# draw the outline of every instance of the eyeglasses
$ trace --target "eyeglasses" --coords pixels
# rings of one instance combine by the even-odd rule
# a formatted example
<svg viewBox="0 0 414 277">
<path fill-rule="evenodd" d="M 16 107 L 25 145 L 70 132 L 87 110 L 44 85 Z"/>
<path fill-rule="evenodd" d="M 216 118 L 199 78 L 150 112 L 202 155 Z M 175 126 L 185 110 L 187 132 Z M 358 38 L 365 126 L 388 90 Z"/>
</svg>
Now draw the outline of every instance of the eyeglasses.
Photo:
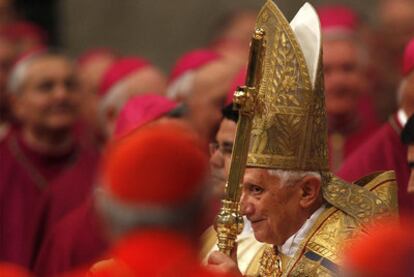
<svg viewBox="0 0 414 277">
<path fill-rule="evenodd" d="M 211 142 L 209 145 L 210 156 L 211 155 L 213 155 L 217 150 L 224 156 L 231 156 L 232 152 L 233 144 L 231 143 L 226 143 L 226 142 L 220 145 L 218 142 Z"/>
</svg>

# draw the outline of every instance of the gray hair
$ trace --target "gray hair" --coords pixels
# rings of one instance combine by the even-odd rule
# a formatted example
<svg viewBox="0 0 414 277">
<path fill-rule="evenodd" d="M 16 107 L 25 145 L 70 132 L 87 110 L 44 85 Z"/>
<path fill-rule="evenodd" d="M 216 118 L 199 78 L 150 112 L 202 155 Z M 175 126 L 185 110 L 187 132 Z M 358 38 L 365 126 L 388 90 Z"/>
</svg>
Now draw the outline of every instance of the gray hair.
<svg viewBox="0 0 414 277">
<path fill-rule="evenodd" d="M 302 179 L 307 176 L 312 176 L 317 178 L 321 181 L 322 181 L 322 177 L 320 173 L 315 171 L 295 171 L 291 170 L 273 169 L 268 169 L 267 171 L 269 175 L 278 177 L 283 185 L 285 186 L 289 186 L 293 185 L 298 181 Z"/>
<path fill-rule="evenodd" d="M 187 99 L 191 93 L 194 85 L 195 74 L 193 70 L 191 70 L 181 75 L 177 80 L 173 81 L 171 85 L 167 88 L 166 96 L 171 99 L 176 101 L 185 102 L 185 99 Z"/>
<path fill-rule="evenodd" d="M 105 123 L 107 119 L 106 118 L 107 112 L 109 108 L 115 108 L 116 111 L 119 112 L 127 101 L 128 101 L 129 97 L 128 93 L 124 93 L 127 89 L 128 84 L 127 84 L 126 80 L 122 80 L 107 92 L 105 96 L 99 101 L 98 116 L 99 120 L 103 123 Z"/>
<path fill-rule="evenodd" d="M 107 225 L 111 234 L 116 238 L 134 229 L 139 228 L 152 227 L 156 226 L 166 228 L 170 228 L 183 231 L 194 229 L 194 223 L 199 221 L 200 215 L 206 202 L 204 189 L 192 199 L 171 207 L 158 204 L 148 203 L 124 203 L 110 194 L 106 189 L 99 187 L 95 190 L 94 205 L 96 210 Z"/>
<path fill-rule="evenodd" d="M 38 59 L 40 57 L 44 55 L 44 53 L 37 53 L 31 55 L 23 60 L 17 63 L 12 69 L 10 73 L 10 75 L 7 86 L 8 90 L 8 92 L 15 95 L 19 92 L 23 85 L 26 79 L 28 69 L 32 63 Z"/>
<path fill-rule="evenodd" d="M 36 61 L 42 58 L 49 56 L 53 56 L 60 57 L 69 61 L 71 60 L 65 55 L 58 52 L 47 50 L 43 50 L 38 52 L 32 53 L 27 57 L 25 57 L 14 66 L 11 71 L 9 77 L 8 81 L 7 86 L 8 93 L 16 95 L 19 93 L 27 78 L 28 68 Z"/>
</svg>

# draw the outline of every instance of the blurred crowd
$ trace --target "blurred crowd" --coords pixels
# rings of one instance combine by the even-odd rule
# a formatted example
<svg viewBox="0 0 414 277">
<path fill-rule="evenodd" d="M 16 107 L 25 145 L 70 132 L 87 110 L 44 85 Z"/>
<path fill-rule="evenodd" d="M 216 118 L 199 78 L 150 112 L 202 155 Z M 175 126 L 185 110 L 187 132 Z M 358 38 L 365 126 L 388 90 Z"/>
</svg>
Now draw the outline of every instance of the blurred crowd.
<svg viewBox="0 0 414 277">
<path fill-rule="evenodd" d="M 48 48 L 48 34 L 34 23 L 18 16 L 11 7 L 0 7 L 0 269 L 3 262 L 20 266 L 38 276 L 53 276 L 95 263 L 108 257 L 107 252 L 129 227 L 125 224 L 108 232 L 108 221 L 114 225 L 117 212 L 127 214 L 128 204 L 123 206 L 97 188 L 107 185 L 122 204 L 144 201 L 184 210 L 185 218 L 193 218 L 199 226 L 192 226 L 192 237 L 197 237 L 214 221 L 227 177 L 236 129 L 237 115 L 231 108 L 234 90 L 244 83 L 250 40 L 258 11 L 240 9 L 228 14 L 210 43 L 182 54 L 169 72 L 164 72 L 144 56 L 124 54 L 105 46 L 89 49 L 72 60 L 63 50 L 58 51 Z M 339 5 L 317 7 L 323 34 L 323 57 L 329 142 L 330 169 L 349 183 L 376 170 L 395 170 L 398 183 L 398 201 L 401 214 L 412 216 L 414 211 L 414 180 L 409 179 L 414 160 L 406 160 L 413 140 L 400 138 L 401 132 L 414 111 L 414 0 L 381 0 L 373 10 L 375 22 L 368 22 L 350 7 Z M 143 183 L 172 182 L 174 186 L 199 179 L 207 158 L 211 175 L 206 178 L 212 192 L 208 199 L 197 199 L 201 213 L 196 209 L 189 212 L 190 199 L 180 191 L 168 191 L 155 185 L 143 189 Z M 176 142 L 157 141 L 157 135 L 150 134 L 143 145 L 131 147 L 126 143 L 113 147 L 114 143 L 141 128 L 155 123 L 171 126 L 158 133 L 167 132 L 166 138 L 179 130 L 186 134 Z M 192 153 L 191 166 L 183 167 L 189 158 L 182 154 L 172 157 L 162 157 L 164 151 L 173 151 L 174 146 Z M 176 251 L 177 258 L 196 260 L 182 248 Z M 25 276 L 17 268 L 2 276 Z M 179 170 L 187 171 L 190 179 L 180 180 Z M 193 136 L 201 137 L 204 144 L 196 146 Z M 149 251 L 153 245 L 135 251 Z M 157 238 L 168 241 L 161 233 Z M 128 255 L 120 249 L 118 255 Z M 165 216 L 161 208 L 159 218 Z M 186 203 L 182 208 L 175 203 Z M 165 252 L 165 245 L 158 250 Z M 146 261 L 153 266 L 155 261 Z"/>
</svg>

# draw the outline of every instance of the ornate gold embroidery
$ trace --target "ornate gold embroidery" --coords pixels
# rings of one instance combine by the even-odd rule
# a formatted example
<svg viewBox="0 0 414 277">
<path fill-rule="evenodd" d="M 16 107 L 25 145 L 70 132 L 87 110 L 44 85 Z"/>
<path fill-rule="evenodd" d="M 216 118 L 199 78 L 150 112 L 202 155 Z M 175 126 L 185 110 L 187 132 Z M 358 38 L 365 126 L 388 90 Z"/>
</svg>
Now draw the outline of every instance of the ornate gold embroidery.
<svg viewBox="0 0 414 277">
<path fill-rule="evenodd" d="M 315 87 L 313 87 L 303 53 L 288 22 L 278 8 L 272 1 L 268 1 L 264 6 L 258 16 L 256 27 L 265 30 L 266 46 L 264 57 L 263 74 L 261 85 L 257 98 L 257 110 L 253 119 L 250 148 L 247 165 L 251 167 L 261 167 L 281 169 L 306 170 L 328 170 L 326 144 L 327 140 L 326 115 L 324 107 L 323 78 L 321 61 L 319 66 Z"/>
<path fill-rule="evenodd" d="M 280 257 L 276 254 L 276 250 L 272 247 L 271 246 L 267 246 L 264 251 L 260 261 L 259 275 L 262 277 L 278 277 L 282 276 L 282 262 Z"/>
</svg>

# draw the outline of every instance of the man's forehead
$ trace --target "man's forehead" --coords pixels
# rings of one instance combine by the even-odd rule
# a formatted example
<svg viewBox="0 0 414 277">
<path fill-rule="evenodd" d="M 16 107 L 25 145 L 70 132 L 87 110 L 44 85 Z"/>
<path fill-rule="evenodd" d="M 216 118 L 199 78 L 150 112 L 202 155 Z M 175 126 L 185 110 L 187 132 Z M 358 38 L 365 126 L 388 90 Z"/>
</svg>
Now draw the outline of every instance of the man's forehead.
<svg viewBox="0 0 414 277">
<path fill-rule="evenodd" d="M 212 61 L 195 71 L 195 80 L 203 82 L 215 82 L 219 83 L 224 80 L 229 79 L 230 82 L 231 79 L 238 69 L 238 67 L 227 59 L 223 58 Z"/>
<path fill-rule="evenodd" d="M 334 57 L 334 55 L 330 55 L 331 53 L 335 53 L 338 51 L 348 51 L 345 53 L 356 53 L 358 48 L 356 43 L 350 39 L 344 39 L 327 39 L 323 41 L 323 44 L 324 58 Z"/>
<path fill-rule="evenodd" d="M 217 133 L 216 138 L 218 141 L 221 140 L 225 140 L 229 141 L 233 143 L 235 137 L 236 129 L 236 123 L 228 119 L 225 119 L 225 118 L 221 121 L 219 129 Z"/>
<path fill-rule="evenodd" d="M 268 176 L 267 169 L 259 168 L 246 168 L 245 171 L 243 183 L 247 183 L 262 184 L 267 176 Z"/>
<path fill-rule="evenodd" d="M 43 54 L 45 55 L 40 55 L 37 57 L 33 58 L 33 59 L 28 66 L 30 67 L 28 68 L 35 66 L 49 64 L 55 64 L 59 63 L 60 64 L 64 64 L 68 66 L 70 66 L 72 65 L 69 59 L 65 57 L 60 55 L 50 54 Z"/>
<path fill-rule="evenodd" d="M 52 74 L 59 73 L 62 71 L 68 72 L 69 74 L 74 73 L 74 68 L 70 61 L 67 58 L 59 56 L 46 56 L 37 58 L 28 65 L 27 70 L 27 79 L 35 76 L 39 77 Z"/>
</svg>

